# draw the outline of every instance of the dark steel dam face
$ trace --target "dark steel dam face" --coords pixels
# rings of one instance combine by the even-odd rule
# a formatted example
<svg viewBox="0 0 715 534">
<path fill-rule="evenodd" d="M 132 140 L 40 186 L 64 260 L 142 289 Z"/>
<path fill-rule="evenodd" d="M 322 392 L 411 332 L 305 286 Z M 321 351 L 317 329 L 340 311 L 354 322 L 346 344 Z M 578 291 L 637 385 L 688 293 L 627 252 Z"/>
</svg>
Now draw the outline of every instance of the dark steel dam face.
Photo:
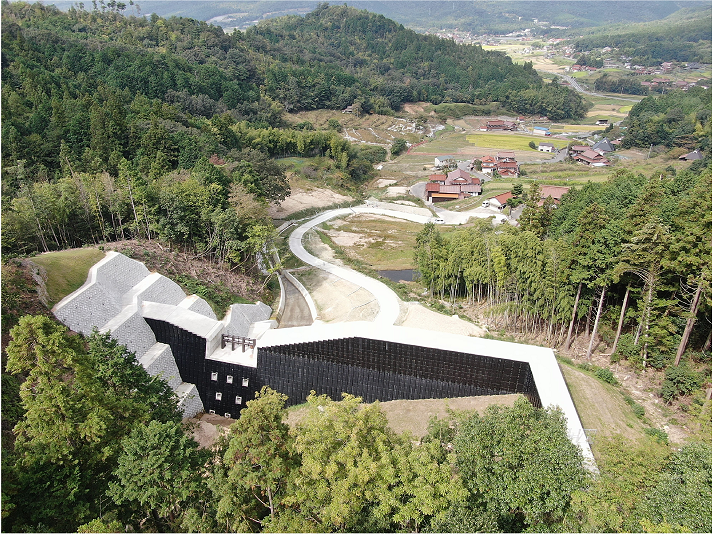
<svg viewBox="0 0 715 534">
<path fill-rule="evenodd" d="M 237 418 L 246 401 L 254 398 L 255 392 L 265 385 L 287 395 L 289 405 L 302 404 L 312 390 L 338 400 L 346 393 L 362 397 L 365 402 L 397 400 L 406 400 L 523 393 L 536 408 L 542 406 L 529 363 L 518 361 L 360 337 L 316 341 L 259 348 L 256 368 L 218 361 L 205 358 L 206 340 L 167 322 L 146 318 L 157 340 L 170 345 L 183 380 L 196 385 L 206 411 Z"/>
</svg>

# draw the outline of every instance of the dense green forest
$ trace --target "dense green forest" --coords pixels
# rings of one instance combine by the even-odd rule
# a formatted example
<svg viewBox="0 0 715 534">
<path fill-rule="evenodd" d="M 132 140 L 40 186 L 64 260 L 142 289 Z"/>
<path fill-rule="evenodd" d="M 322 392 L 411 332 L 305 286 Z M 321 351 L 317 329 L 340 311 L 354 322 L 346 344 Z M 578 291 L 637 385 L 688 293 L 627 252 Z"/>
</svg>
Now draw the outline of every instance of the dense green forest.
<svg viewBox="0 0 715 534">
<path fill-rule="evenodd" d="M 593 35 L 588 35 L 569 41 L 577 52 L 584 52 L 592 50 L 600 50 L 606 47 L 617 49 L 619 55 L 629 57 L 633 64 L 645 66 L 656 66 L 668 61 L 712 63 L 712 6 L 700 6 L 681 11 L 663 20 L 641 24 L 624 24 L 611 28 L 596 28 L 592 30 Z"/>
<path fill-rule="evenodd" d="M 487 305 L 493 328 L 526 334 L 540 334 L 553 346 L 570 346 L 576 332 L 591 332 L 587 358 L 591 356 L 596 333 L 613 348 L 612 361 L 626 360 L 638 368 L 666 368 L 673 366 L 693 379 L 685 389 L 666 380 L 661 393 L 667 401 L 695 390 L 710 376 L 712 293 L 711 230 L 712 193 L 710 164 L 701 165 L 675 174 L 657 172 L 649 178 L 623 170 L 614 173 L 607 182 L 569 191 L 557 208 L 549 199 L 539 208 L 539 184 L 535 182 L 528 193 L 519 228 L 493 228 L 487 223 L 443 237 L 433 226 L 426 226 L 419 236 L 415 259 L 425 286 L 442 299 L 466 298 Z M 689 362 L 702 370 L 701 376 L 688 366 Z"/>
<path fill-rule="evenodd" d="M 420 35 L 381 16 L 343 6 L 330 7 L 321 3 L 316 10 L 303 17 L 285 17 L 264 22 L 246 30 L 246 40 L 253 48 L 280 60 L 271 63 L 266 72 L 266 92 L 289 109 L 340 109 L 358 100 L 363 111 L 387 112 L 398 109 L 402 103 L 411 101 L 484 103 L 497 100 L 517 112 L 544 114 L 555 120 L 582 117 L 587 109 L 580 96 L 557 85 L 543 85 L 539 76 L 529 63 L 519 66 L 512 63 L 510 58 L 500 53 L 484 51 L 480 46 L 464 46 L 433 36 Z"/>
<path fill-rule="evenodd" d="M 633 107 L 622 125 L 627 128 L 622 142 L 625 148 L 634 147 L 646 148 L 652 145 L 662 145 L 668 147 L 680 147 L 686 150 L 693 150 L 697 148 L 709 155 L 712 149 L 712 89 L 693 87 L 686 92 L 675 90 L 662 95 L 646 97 Z"/>
<path fill-rule="evenodd" d="M 445 419 L 432 418 L 426 436 L 395 435 L 378 403 L 362 406 L 359 399 L 347 395 L 340 401 L 310 394 L 302 419 L 290 428 L 285 422 L 285 396 L 265 387 L 212 449 L 201 449 L 182 427 L 171 390 L 162 379 L 151 379 L 133 355 L 106 335 L 76 336 L 45 316 L 24 316 L 12 330 L 7 362 L 8 371 L 24 374 L 14 451 L 3 450 L 3 531 L 86 532 L 156 531 L 165 532 L 445 532 L 596 531 L 604 529 L 660 531 L 672 529 L 709 533 L 711 526 L 711 448 L 703 443 L 691 443 L 675 451 L 650 440 L 634 446 L 615 439 L 607 446 L 600 476 L 594 477 L 583 465 L 579 449 L 568 439 L 564 416 L 557 410 L 535 408 L 522 397 L 510 407 L 491 406 L 485 414 L 453 412 Z"/>
<path fill-rule="evenodd" d="M 515 66 L 506 56 L 419 35 L 380 16 L 347 8 L 322 6 L 304 18 L 277 19 L 243 33 L 224 34 L 221 29 L 194 20 L 124 17 L 117 3 L 102 11 L 73 8 L 67 14 L 41 4 L 3 3 L 2 80 L 3 249 L 6 254 L 44 251 L 128 237 L 161 237 L 179 245 L 214 256 L 218 260 L 244 261 L 260 248 L 270 232 L 264 205 L 284 198 L 289 192 L 284 170 L 270 158 L 292 155 L 328 157 L 333 180 L 348 189 L 364 182 L 373 172 L 370 157 L 332 131 L 285 130 L 283 109 L 341 108 L 352 103 L 357 112 L 391 112 L 404 102 L 424 98 L 435 102 L 497 100 L 514 109 L 564 118 L 583 114 L 586 106 L 579 95 L 555 84 L 544 85 L 531 66 Z"/>
</svg>

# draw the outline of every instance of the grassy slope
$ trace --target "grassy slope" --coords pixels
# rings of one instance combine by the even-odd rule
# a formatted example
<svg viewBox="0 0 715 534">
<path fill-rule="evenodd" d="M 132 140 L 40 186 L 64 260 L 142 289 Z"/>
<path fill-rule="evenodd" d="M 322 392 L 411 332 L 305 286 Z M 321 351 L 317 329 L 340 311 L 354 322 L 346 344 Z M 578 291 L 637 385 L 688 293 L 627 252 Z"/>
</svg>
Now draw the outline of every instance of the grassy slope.
<svg viewBox="0 0 715 534">
<path fill-rule="evenodd" d="M 33 262 L 45 268 L 47 272 L 47 278 L 46 285 L 49 296 L 49 307 L 53 306 L 63 298 L 83 285 L 87 278 L 89 268 L 104 257 L 104 252 L 94 248 L 84 248 L 60 251 L 44 254 L 32 258 Z"/>
<path fill-rule="evenodd" d="M 619 434 L 634 443 L 643 437 L 646 426 L 635 414 L 626 401 L 618 388 L 603 382 L 569 365 L 561 363 L 560 366 L 583 426 L 593 438 L 592 448 L 598 461 L 599 447 L 599 441 Z"/>
</svg>

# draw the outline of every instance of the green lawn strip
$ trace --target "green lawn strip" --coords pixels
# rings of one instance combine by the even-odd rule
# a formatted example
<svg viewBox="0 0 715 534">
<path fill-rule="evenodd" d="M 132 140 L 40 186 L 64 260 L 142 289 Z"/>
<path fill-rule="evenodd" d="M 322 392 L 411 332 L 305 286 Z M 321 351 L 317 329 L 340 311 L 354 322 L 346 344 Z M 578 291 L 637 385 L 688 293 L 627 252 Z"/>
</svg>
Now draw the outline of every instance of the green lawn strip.
<svg viewBox="0 0 715 534">
<path fill-rule="evenodd" d="M 96 248 L 81 248 L 48 253 L 31 258 L 33 262 L 45 268 L 47 272 L 46 286 L 50 300 L 49 305 L 51 307 L 68 295 L 76 290 L 85 283 L 90 267 L 105 257 L 105 252 Z"/>
<path fill-rule="evenodd" d="M 636 442 L 642 438 L 648 425 L 646 421 L 637 415 L 635 405 L 629 405 L 620 387 L 608 384 L 596 378 L 592 372 L 578 368 L 566 359 L 559 358 L 560 367 L 577 411 L 583 428 L 595 437 L 591 447 L 598 461 L 599 455 L 598 444 L 600 439 L 619 434 L 625 437 L 628 441 Z"/>
</svg>

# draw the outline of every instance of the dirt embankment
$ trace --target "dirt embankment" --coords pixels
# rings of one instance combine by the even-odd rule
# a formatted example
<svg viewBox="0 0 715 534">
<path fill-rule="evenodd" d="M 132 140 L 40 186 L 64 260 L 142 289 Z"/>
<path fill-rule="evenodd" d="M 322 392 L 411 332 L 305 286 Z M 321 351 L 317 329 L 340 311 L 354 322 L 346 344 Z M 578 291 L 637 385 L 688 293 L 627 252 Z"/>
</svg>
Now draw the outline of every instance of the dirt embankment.
<svg viewBox="0 0 715 534">
<path fill-rule="evenodd" d="M 138 240 L 125 240 L 104 245 L 106 250 L 114 250 L 144 263 L 150 271 L 155 271 L 175 281 L 179 275 L 187 275 L 208 284 L 220 284 L 232 292 L 247 300 L 254 302 L 265 299 L 270 305 L 272 299 L 265 289 L 257 271 L 244 273 L 236 269 L 232 269 L 225 265 L 216 264 L 199 255 L 171 248 L 155 240 L 150 241 Z"/>
<path fill-rule="evenodd" d="M 328 189 L 317 188 L 310 191 L 306 191 L 298 188 L 293 188 L 290 196 L 280 203 L 271 205 L 268 211 L 270 216 L 274 219 L 282 219 L 292 214 L 305 209 L 326 207 L 337 204 L 350 201 L 353 198 L 336 193 Z"/>
</svg>

